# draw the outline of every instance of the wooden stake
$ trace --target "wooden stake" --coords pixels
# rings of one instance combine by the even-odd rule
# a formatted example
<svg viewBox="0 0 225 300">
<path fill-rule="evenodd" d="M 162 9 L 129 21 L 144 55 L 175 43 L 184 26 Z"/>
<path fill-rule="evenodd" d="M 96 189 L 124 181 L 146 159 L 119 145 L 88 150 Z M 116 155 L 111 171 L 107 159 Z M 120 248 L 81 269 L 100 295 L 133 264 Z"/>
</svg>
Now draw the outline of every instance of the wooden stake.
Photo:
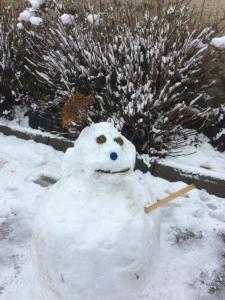
<svg viewBox="0 0 225 300">
<path fill-rule="evenodd" d="M 196 188 L 194 184 L 191 184 L 174 193 L 163 199 L 155 203 L 148 207 L 144 207 L 145 213 L 148 213 L 154 210 L 155 209 L 160 207 L 170 202 L 176 198 L 181 196 L 186 193 Z"/>
</svg>

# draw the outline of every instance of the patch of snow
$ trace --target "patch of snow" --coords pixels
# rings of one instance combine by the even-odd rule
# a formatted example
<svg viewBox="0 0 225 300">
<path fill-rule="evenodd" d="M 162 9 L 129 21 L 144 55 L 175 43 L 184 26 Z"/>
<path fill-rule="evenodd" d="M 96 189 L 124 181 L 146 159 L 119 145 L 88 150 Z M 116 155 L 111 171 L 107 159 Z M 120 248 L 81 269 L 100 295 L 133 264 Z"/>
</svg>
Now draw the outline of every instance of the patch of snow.
<svg viewBox="0 0 225 300">
<path fill-rule="evenodd" d="M 34 14 L 34 13 L 27 9 L 25 10 L 19 14 L 18 22 L 19 21 L 30 22 L 30 18 L 35 15 Z"/>
<path fill-rule="evenodd" d="M 21 30 L 25 28 L 24 27 L 22 23 L 20 22 L 18 23 L 17 24 L 17 28 Z"/>
<path fill-rule="evenodd" d="M 154 158 L 151 158 L 149 155 L 145 154 L 139 155 L 138 153 L 137 158 L 141 160 L 142 160 L 145 165 L 149 168 L 150 168 L 152 163 L 154 162 Z"/>
<path fill-rule="evenodd" d="M 62 3 L 57 3 L 57 9 L 62 10 L 64 9 L 64 4 Z"/>
<path fill-rule="evenodd" d="M 30 3 L 33 9 L 39 9 L 42 4 L 44 3 L 44 0 L 29 0 Z"/>
<path fill-rule="evenodd" d="M 42 72 L 40 72 L 37 70 L 36 69 L 36 73 L 42 78 L 46 81 L 50 83 L 50 79 L 49 79 L 48 75 Z M 35 105 L 36 104 L 34 104 L 33 109 Z"/>
<path fill-rule="evenodd" d="M 217 178 L 225 180 L 225 152 L 220 152 L 214 149 L 213 146 L 208 143 L 208 141 L 203 139 L 199 144 L 200 145 L 195 146 L 192 144 L 187 145 L 180 149 L 181 152 L 179 156 L 170 157 L 170 156 L 160 160 L 163 164 L 185 171 L 183 172 L 189 172 L 195 174 L 199 174 L 203 175 Z"/>
<path fill-rule="evenodd" d="M 216 138 L 216 140 L 220 138 L 224 135 L 225 135 L 225 128 L 223 129 L 217 134 L 215 140 Z"/>
<path fill-rule="evenodd" d="M 43 19 L 41 17 L 33 16 L 30 18 L 30 23 L 35 26 L 39 26 L 43 23 Z"/>
<path fill-rule="evenodd" d="M 20 125 L 21 127 L 25 127 L 28 128 L 29 126 L 29 120 L 28 116 L 25 116 L 25 115 L 27 111 L 27 109 L 20 105 L 18 105 L 14 107 L 14 121 L 13 121 L 8 122 L 11 124 L 12 123 Z M 1 117 L 0 119 L 0 125 L 1 123 Z"/>
<path fill-rule="evenodd" d="M 87 21 L 91 24 L 99 25 L 100 21 L 100 15 L 98 14 L 89 14 L 87 17 Z"/>
<path fill-rule="evenodd" d="M 10 114 L 11 111 L 9 110 L 5 110 L 1 113 L 6 116 Z"/>
<path fill-rule="evenodd" d="M 188 176 L 193 176 L 196 178 L 200 177 L 198 176 L 203 176 L 215 178 L 216 179 L 225 180 L 225 172 L 218 172 L 212 171 L 210 170 L 211 166 L 211 164 L 209 163 L 205 163 L 199 166 L 200 167 L 196 167 L 189 165 L 185 165 L 166 159 L 167 160 L 162 160 L 160 161 L 164 163 L 163 164 L 178 170 L 182 173 L 184 174 L 188 173 L 190 175 Z"/>
<path fill-rule="evenodd" d="M 225 36 L 221 37 L 216 37 L 212 39 L 211 43 L 214 47 L 218 48 L 223 49 L 225 48 Z"/>
<path fill-rule="evenodd" d="M 28 117 L 22 118 L 18 117 L 17 119 L 11 121 L 3 118 L 0 118 L 0 125 L 7 126 L 12 129 L 17 130 L 21 132 L 27 133 L 33 135 L 40 135 L 42 136 L 55 138 L 56 137 L 60 139 L 64 139 L 63 137 L 49 133 L 50 132 L 44 132 L 40 130 L 36 129 L 33 129 L 29 126 Z"/>
<path fill-rule="evenodd" d="M 60 21 L 61 19 L 62 24 L 67 25 L 72 25 L 74 21 L 74 17 L 75 16 L 71 15 L 64 13 L 64 14 L 60 16 Z"/>
</svg>

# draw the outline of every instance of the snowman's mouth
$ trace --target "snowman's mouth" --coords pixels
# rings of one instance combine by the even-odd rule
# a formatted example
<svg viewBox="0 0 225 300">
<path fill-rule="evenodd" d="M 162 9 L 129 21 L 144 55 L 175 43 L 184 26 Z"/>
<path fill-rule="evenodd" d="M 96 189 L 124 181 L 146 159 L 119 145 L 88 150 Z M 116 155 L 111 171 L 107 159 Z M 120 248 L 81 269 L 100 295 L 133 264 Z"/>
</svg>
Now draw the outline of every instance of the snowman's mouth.
<svg viewBox="0 0 225 300">
<path fill-rule="evenodd" d="M 129 169 L 131 168 L 128 168 L 118 171 L 102 170 L 100 169 L 95 171 L 98 173 L 109 174 L 116 174 L 125 173 L 131 170 Z"/>
</svg>

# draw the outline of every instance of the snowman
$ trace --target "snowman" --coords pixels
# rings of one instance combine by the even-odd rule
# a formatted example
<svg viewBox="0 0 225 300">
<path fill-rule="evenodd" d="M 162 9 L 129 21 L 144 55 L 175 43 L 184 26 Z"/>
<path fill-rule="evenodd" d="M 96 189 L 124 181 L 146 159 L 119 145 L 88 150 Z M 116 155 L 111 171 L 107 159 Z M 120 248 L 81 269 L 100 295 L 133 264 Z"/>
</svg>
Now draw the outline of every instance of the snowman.
<svg viewBox="0 0 225 300">
<path fill-rule="evenodd" d="M 140 299 L 154 271 L 158 253 L 159 237 L 159 228 L 157 211 L 148 215 L 144 211 L 144 207 L 149 200 L 149 194 L 139 183 L 133 173 L 135 163 L 136 153 L 134 145 L 130 142 L 115 129 L 112 124 L 104 122 L 92 125 L 84 129 L 75 143 L 73 148 L 68 149 L 62 162 L 63 176 L 56 184 L 47 191 L 45 200 L 36 217 L 33 235 L 33 248 L 35 267 L 39 289 L 39 298 L 47 300 L 133 300 Z"/>
</svg>

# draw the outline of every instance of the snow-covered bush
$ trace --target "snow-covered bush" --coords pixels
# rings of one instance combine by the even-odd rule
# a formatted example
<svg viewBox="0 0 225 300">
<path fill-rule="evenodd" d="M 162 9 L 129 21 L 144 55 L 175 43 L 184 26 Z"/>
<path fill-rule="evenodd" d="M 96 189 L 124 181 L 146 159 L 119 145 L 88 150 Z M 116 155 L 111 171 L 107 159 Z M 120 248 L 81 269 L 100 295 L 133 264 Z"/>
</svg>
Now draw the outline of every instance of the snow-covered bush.
<svg viewBox="0 0 225 300">
<path fill-rule="evenodd" d="M 172 148 L 178 146 L 185 136 L 182 128 L 193 127 L 194 122 L 203 125 L 210 109 L 207 104 L 211 98 L 208 92 L 211 82 L 208 82 L 203 71 L 204 60 L 210 53 L 211 49 L 208 45 L 211 39 L 212 32 L 210 28 L 199 29 L 194 27 L 186 6 L 178 3 L 170 6 L 158 15 L 154 14 L 150 6 L 146 4 L 141 6 L 133 4 L 128 6 L 119 3 L 115 6 L 102 8 L 101 12 L 92 12 L 93 16 L 99 15 L 98 22 L 89 22 L 90 13 L 83 17 L 74 15 L 73 25 L 68 26 L 60 21 L 48 24 L 48 30 L 36 33 L 35 44 L 31 41 L 27 67 L 34 78 L 41 86 L 48 86 L 49 92 L 52 96 L 52 102 L 39 102 L 37 108 L 45 110 L 50 106 L 55 105 L 63 106 L 63 101 L 71 95 L 78 93 L 93 96 L 95 100 L 88 113 L 89 122 L 112 120 L 115 124 L 130 140 L 134 142 L 139 152 L 160 155 L 164 155 Z M 35 50 L 35 60 L 30 59 Z"/>
<path fill-rule="evenodd" d="M 219 38 L 213 38 L 211 42 L 214 50 L 215 58 L 212 62 L 212 59 L 208 60 L 205 64 L 204 70 L 205 69 L 207 80 L 214 80 L 214 83 L 210 90 L 211 95 L 213 95 L 213 101 L 211 101 L 211 105 L 212 109 L 209 115 L 202 131 L 209 138 L 212 143 L 217 149 L 221 151 L 225 151 L 225 83 L 225 50 L 223 47 L 223 42 L 224 38 L 223 37 Z"/>
<path fill-rule="evenodd" d="M 37 0 L 29 0 L 29 6 L 22 10 L 19 14 L 18 19 L 21 29 L 25 26 L 33 26 L 33 28 L 41 26 L 43 23 L 43 16 L 45 16 L 50 11 L 55 8 L 56 4 L 55 1 Z"/>
<path fill-rule="evenodd" d="M 225 103 L 224 104 L 217 105 L 217 107 L 214 107 L 210 113 L 206 123 L 202 131 L 210 140 L 212 144 L 217 150 L 221 151 L 225 151 Z M 225 99 L 224 98 L 224 103 L 225 101 Z"/>
<path fill-rule="evenodd" d="M 5 5 L 4 1 L 0 0 L 0 65 L 0 115 L 4 115 L 7 117 L 12 117 L 13 113 L 12 106 L 21 100 L 23 88 L 22 80 L 24 68 L 25 44 L 25 39 L 20 33 L 17 26 L 17 17 L 14 10 L 14 7 Z"/>
</svg>

